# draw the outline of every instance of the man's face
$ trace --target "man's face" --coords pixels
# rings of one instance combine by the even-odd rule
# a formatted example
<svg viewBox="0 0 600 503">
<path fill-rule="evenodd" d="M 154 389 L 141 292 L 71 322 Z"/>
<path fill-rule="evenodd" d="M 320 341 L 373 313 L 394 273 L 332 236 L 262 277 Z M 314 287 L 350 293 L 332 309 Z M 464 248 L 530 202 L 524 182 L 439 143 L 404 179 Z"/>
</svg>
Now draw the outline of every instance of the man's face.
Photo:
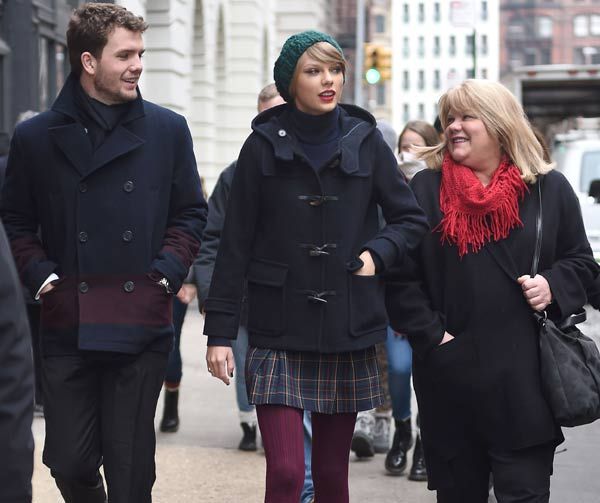
<svg viewBox="0 0 600 503">
<path fill-rule="evenodd" d="M 100 58 L 95 61 L 96 68 L 93 77 L 93 90 L 92 97 L 108 105 L 124 103 L 137 98 L 136 87 L 142 72 L 142 56 L 144 52 L 144 46 L 141 33 L 128 30 L 122 27 L 117 27 L 109 36 Z"/>
</svg>

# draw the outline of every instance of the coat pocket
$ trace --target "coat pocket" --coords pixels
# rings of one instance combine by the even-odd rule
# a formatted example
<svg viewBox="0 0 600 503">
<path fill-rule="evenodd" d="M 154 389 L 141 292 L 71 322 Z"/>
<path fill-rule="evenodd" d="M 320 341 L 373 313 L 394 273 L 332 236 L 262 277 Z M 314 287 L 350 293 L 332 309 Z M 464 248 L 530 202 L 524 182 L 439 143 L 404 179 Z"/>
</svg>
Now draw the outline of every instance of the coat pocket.
<svg viewBox="0 0 600 503">
<path fill-rule="evenodd" d="M 288 271 L 288 265 L 254 258 L 250 263 L 247 274 L 248 290 L 248 331 L 270 336 L 280 336 L 285 329 L 285 284 Z"/>
<path fill-rule="evenodd" d="M 373 332 L 385 329 L 388 324 L 388 319 L 384 302 L 385 283 L 379 275 L 371 276 L 362 276 L 353 274 L 349 274 L 349 287 L 348 291 L 349 301 L 349 309 L 350 331 L 351 335 L 355 337 L 359 337 Z"/>
</svg>

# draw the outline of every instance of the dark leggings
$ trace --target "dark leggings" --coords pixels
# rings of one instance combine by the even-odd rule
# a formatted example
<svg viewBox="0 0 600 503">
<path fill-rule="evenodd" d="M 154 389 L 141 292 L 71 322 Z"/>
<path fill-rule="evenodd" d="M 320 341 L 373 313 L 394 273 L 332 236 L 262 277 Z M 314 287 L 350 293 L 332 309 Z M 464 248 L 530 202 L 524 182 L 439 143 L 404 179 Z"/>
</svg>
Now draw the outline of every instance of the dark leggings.
<svg viewBox="0 0 600 503">
<path fill-rule="evenodd" d="M 304 474 L 303 411 L 299 409 L 280 405 L 258 405 L 256 410 L 267 462 L 265 503 L 298 503 L 304 483 Z M 331 414 L 323 414 L 312 412 L 313 443 L 312 456 L 312 472 L 316 503 L 349 503 L 348 480 L 348 461 L 351 441 L 355 425 L 356 413 Z"/>
</svg>

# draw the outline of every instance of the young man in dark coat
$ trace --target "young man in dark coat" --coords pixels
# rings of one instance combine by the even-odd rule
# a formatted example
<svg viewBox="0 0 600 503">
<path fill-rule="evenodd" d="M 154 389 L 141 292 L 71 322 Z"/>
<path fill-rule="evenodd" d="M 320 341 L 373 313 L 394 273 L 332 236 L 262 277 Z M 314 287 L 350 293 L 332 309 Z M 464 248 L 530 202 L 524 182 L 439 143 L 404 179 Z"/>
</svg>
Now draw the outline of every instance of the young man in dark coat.
<svg viewBox="0 0 600 503">
<path fill-rule="evenodd" d="M 33 372 L 31 354 L 31 347 L 26 314 L 20 284 L 3 227 L 0 222 L 0 409 L 0 458 L 2 465 L 0 472 L 0 503 L 30 503 L 32 497 L 31 480 L 33 469 L 33 450 L 34 446 L 31 428 L 33 416 Z"/>
<path fill-rule="evenodd" d="M 137 87 L 142 70 L 143 40 L 146 22 L 119 6 L 108 4 L 85 4 L 74 12 L 66 34 L 72 72 L 51 110 L 18 126 L 13 136 L 0 206 L 21 278 L 34 296 L 43 299 L 41 316 L 46 428 L 44 463 L 49 467 L 66 502 L 102 503 L 106 498 L 99 467 L 103 464 L 111 503 L 149 503 L 155 475 L 155 437 L 153 419 L 172 339 L 172 293 L 178 291 L 199 248 L 206 213 L 189 130 L 183 117 L 142 99 Z"/>
</svg>

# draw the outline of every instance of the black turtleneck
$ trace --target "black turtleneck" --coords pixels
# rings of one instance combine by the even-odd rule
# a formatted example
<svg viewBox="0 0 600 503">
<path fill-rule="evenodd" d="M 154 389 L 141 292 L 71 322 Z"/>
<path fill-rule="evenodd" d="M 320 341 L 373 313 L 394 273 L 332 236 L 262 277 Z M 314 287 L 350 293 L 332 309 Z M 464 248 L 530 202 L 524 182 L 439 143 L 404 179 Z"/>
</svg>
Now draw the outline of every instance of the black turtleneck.
<svg viewBox="0 0 600 503">
<path fill-rule="evenodd" d="M 339 142 L 341 135 L 341 131 L 339 121 L 340 112 L 338 106 L 330 112 L 319 115 L 311 115 L 303 112 L 294 107 L 291 107 L 290 122 L 299 144 L 303 150 L 314 169 L 319 170 L 332 158 L 339 148 Z"/>
<path fill-rule="evenodd" d="M 107 105 L 89 96 L 82 87 L 80 83 L 77 83 L 77 92 L 76 99 L 82 123 L 87 128 L 89 137 L 94 151 L 103 143 L 106 137 L 119 123 L 121 119 L 130 108 L 132 102 L 128 102 L 114 105 Z"/>
</svg>

